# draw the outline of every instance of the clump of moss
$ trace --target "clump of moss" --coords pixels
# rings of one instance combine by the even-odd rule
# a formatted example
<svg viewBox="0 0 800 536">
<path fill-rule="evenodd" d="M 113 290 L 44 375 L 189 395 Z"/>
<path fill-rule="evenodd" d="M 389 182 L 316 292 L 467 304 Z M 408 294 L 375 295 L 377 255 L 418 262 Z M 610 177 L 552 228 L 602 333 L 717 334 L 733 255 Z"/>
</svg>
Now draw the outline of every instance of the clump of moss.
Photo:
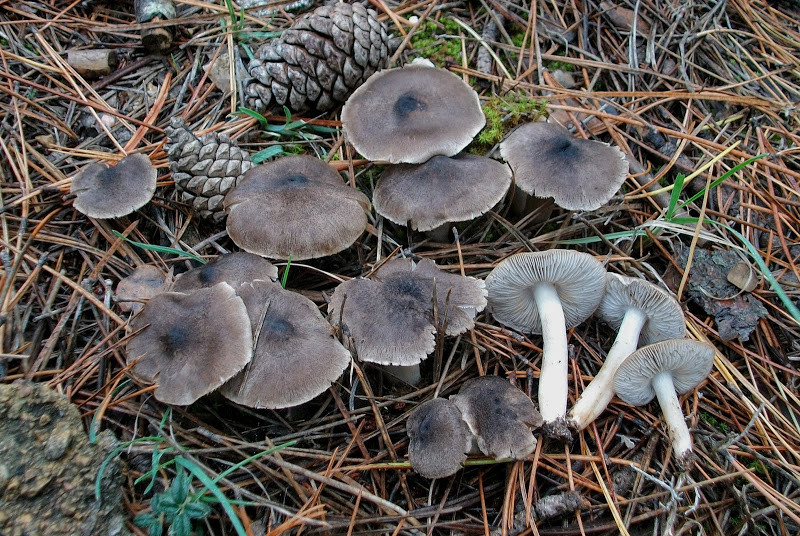
<svg viewBox="0 0 800 536">
<path fill-rule="evenodd" d="M 459 26 L 452 18 L 442 17 L 439 21 L 427 20 L 419 27 L 411 39 L 411 46 L 415 54 L 427 58 L 437 66 L 442 68 L 449 62 L 455 62 L 461 53 L 461 40 L 447 37 L 449 35 L 457 35 Z"/>
<path fill-rule="evenodd" d="M 497 96 L 491 97 L 483 107 L 483 111 L 486 118 L 486 125 L 476 138 L 475 142 L 479 151 L 486 147 L 490 147 L 501 141 L 508 132 L 522 122 L 535 121 L 546 115 L 546 102 L 521 93 L 510 93 L 501 97 Z"/>
</svg>

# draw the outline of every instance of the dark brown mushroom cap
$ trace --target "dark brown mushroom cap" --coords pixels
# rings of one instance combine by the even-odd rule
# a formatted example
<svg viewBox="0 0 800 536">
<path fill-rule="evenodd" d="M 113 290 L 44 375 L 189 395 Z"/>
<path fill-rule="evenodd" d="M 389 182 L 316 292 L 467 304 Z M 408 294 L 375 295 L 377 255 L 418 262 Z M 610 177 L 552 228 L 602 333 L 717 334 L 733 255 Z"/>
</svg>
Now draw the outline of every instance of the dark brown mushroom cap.
<svg viewBox="0 0 800 536">
<path fill-rule="evenodd" d="M 130 371 L 133 376 L 145 382 L 159 384 L 154 394 L 157 399 L 168 404 L 187 405 L 217 388 L 241 370 L 250 361 L 252 354 L 252 334 L 245 304 L 229 284 L 221 283 L 210 288 L 197 290 L 189 294 L 170 292 L 162 293 L 151 298 L 139 314 L 132 319 L 130 326 L 133 331 L 145 329 L 130 339 L 127 345 L 127 364 L 137 361 Z"/>
<path fill-rule="evenodd" d="M 285 290 L 277 283 L 269 281 L 255 281 L 242 284 L 237 290 L 246 305 L 249 316 L 249 325 L 257 338 L 252 361 L 243 370 L 220 389 L 221 394 L 236 403 L 253 408 L 284 408 L 299 405 L 312 399 L 326 390 L 339 377 L 350 362 L 350 353 L 334 338 L 332 329 L 312 301 L 299 294 Z"/>
<path fill-rule="evenodd" d="M 186 292 L 197 289 L 210 287 L 220 282 L 225 282 L 237 289 L 241 283 L 257 280 L 277 280 L 278 272 L 277 268 L 265 259 L 255 254 L 244 252 L 236 252 L 220 255 L 203 265 L 192 269 L 177 276 L 171 290 L 177 292 Z"/>
<path fill-rule="evenodd" d="M 450 399 L 461 412 L 463 418 L 476 438 L 479 447 L 483 453 L 496 459 L 510 458 L 515 459 L 523 459 L 535 449 L 537 442 L 531 431 L 542 426 L 543 420 L 530 398 L 503 378 L 495 376 L 482 376 L 466 381 L 457 395 L 452 395 Z"/>
<path fill-rule="evenodd" d="M 226 227 L 232 240 L 245 251 L 273 258 L 300 260 L 330 255 L 349 247 L 363 232 L 367 224 L 367 213 L 370 209 L 369 200 L 364 194 L 346 185 L 336 171 L 324 162 L 311 156 L 294 156 L 282 158 L 250 169 L 238 185 L 227 194 L 224 201 L 225 210 L 228 215 Z"/>
<path fill-rule="evenodd" d="M 128 276 L 119 281 L 115 292 L 119 307 L 122 311 L 127 312 L 132 311 L 136 314 L 143 306 L 143 304 L 135 300 L 147 300 L 158 294 L 167 291 L 170 284 L 167 277 L 158 267 L 151 265 L 140 265 Z"/>
<path fill-rule="evenodd" d="M 554 123 L 534 122 L 523 125 L 510 134 L 500 145 L 501 154 L 514 171 L 516 185 L 529 194 L 543 198 L 553 198 L 556 204 L 568 210 L 595 210 L 607 202 L 618 190 L 624 181 L 628 171 L 628 163 L 620 148 L 600 142 L 575 138 L 564 128 Z"/>
<path fill-rule="evenodd" d="M 420 405 L 411 413 L 406 424 L 407 434 L 410 439 L 408 450 L 408 456 L 413 470 L 424 477 L 432 479 L 450 476 L 459 470 L 462 462 L 466 460 L 471 444 L 471 434 L 458 409 L 452 402 L 442 398 L 435 398 Z"/>
<path fill-rule="evenodd" d="M 626 311 L 635 308 L 648 318 L 639 334 L 639 345 L 645 345 L 667 339 L 677 339 L 685 336 L 685 321 L 683 312 L 675 297 L 669 292 L 645 280 L 607 272 L 605 294 L 597 309 L 597 315 L 612 326 L 615 330 L 619 328 Z"/>
<path fill-rule="evenodd" d="M 103 164 L 95 163 L 90 165 L 72 179 L 70 191 L 77 196 L 72 204 L 76 210 L 90 217 L 103 219 L 120 217 L 130 213 L 148 203 L 155 193 L 157 172 L 148 157 L 143 154 L 132 154 L 122 159 L 114 166 L 110 168 Z"/>
<path fill-rule="evenodd" d="M 410 64 L 400 68 L 383 70 L 373 75 L 351 95 L 343 107 L 341 115 L 343 128 L 349 140 L 362 155 L 369 160 L 396 163 L 421 163 L 436 155 L 452 156 L 461 151 L 484 126 L 485 120 L 477 93 L 457 76 L 445 70 L 418 64 Z"/>
<path fill-rule="evenodd" d="M 709 375 L 714 362 L 715 347 L 707 343 L 686 339 L 669 339 L 642 347 L 628 357 L 619 367 L 614 378 L 614 388 L 618 397 L 627 403 L 636 406 L 644 405 L 651 401 L 655 394 L 650 382 L 658 373 L 666 372 L 671 375 L 677 393 L 681 394 L 690 391 Z"/>
<path fill-rule="evenodd" d="M 354 279 L 341 284 L 335 290 L 327 307 L 332 325 L 344 327 L 353 339 L 356 351 L 362 360 L 379 364 L 407 366 L 418 364 L 434 350 L 436 328 L 433 321 L 433 298 L 435 285 L 440 323 L 446 322 L 445 334 L 455 335 L 473 327 L 475 314 L 483 309 L 486 303 L 483 283 L 477 279 L 448 273 L 441 270 L 430 260 L 424 259 L 416 263 L 409 259 L 393 259 L 382 266 L 374 275 L 374 280 Z"/>
<path fill-rule="evenodd" d="M 420 165 L 399 165 L 390 167 L 382 174 L 373 194 L 373 203 L 376 211 L 394 223 L 404 225 L 408 222 L 413 229 L 421 231 L 431 230 L 445 223 L 470 220 L 483 214 L 501 200 L 511 184 L 511 172 L 507 165 L 485 157 L 470 155 L 462 155 L 455 157 L 435 156 Z"/>
<path fill-rule="evenodd" d="M 514 329 L 527 333 L 541 334 L 541 320 L 532 292 L 533 287 L 540 283 L 549 283 L 553 285 L 559 296 L 563 310 L 567 329 L 574 327 L 590 316 L 597 308 L 605 290 L 606 272 L 602 264 L 590 255 L 572 250 L 555 249 L 539 252 L 526 252 L 513 255 L 498 263 L 486 279 L 488 298 L 493 314 L 498 321 Z"/>
</svg>

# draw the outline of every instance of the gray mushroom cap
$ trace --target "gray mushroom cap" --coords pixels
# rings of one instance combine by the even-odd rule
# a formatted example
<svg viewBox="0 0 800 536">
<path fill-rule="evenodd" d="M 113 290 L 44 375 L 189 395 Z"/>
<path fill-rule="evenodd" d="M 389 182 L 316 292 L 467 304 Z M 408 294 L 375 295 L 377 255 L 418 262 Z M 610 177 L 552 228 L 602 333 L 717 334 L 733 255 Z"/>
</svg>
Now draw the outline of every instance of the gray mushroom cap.
<svg viewBox="0 0 800 536">
<path fill-rule="evenodd" d="M 466 423 L 462 420 L 461 411 L 451 402 L 442 398 L 435 398 L 420 405 L 410 414 L 405 428 L 409 439 L 408 456 L 413 470 L 424 477 L 432 479 L 447 477 L 457 472 L 466 458 L 471 446 L 471 435 Z"/>
<path fill-rule="evenodd" d="M 566 328 L 569 329 L 581 323 L 595 311 L 602 298 L 606 286 L 605 270 L 602 264 L 590 255 L 572 250 L 555 249 L 539 252 L 524 252 L 513 255 L 498 263 L 486 279 L 489 303 L 496 319 L 507 326 L 526 333 L 541 334 L 542 325 L 537 306 L 532 295 L 532 288 L 539 283 L 551 283 L 558 294 L 564 313 Z"/>
<path fill-rule="evenodd" d="M 500 145 L 501 155 L 510 165 L 514 173 L 516 185 L 528 194 L 543 198 L 553 198 L 556 204 L 568 210 L 595 210 L 607 202 L 618 190 L 624 181 L 628 171 L 628 163 L 623 153 L 619 148 L 600 142 L 575 138 L 564 128 L 556 124 L 541 122 L 534 122 L 523 125 L 511 133 Z"/>
<path fill-rule="evenodd" d="M 627 403 L 636 406 L 644 405 L 651 401 L 656 394 L 650 383 L 654 377 L 663 372 L 667 372 L 671 375 L 676 392 L 680 394 L 690 391 L 709 375 L 713 365 L 715 350 L 711 344 L 687 339 L 670 339 L 644 346 L 629 356 L 618 369 L 614 379 L 614 388 L 618 397 Z"/>
<path fill-rule="evenodd" d="M 401 68 L 387 69 L 374 74 L 349 97 L 341 112 L 342 125 L 348 139 L 365 158 L 375 161 L 387 161 L 391 163 L 421 163 L 436 155 L 452 156 L 461 151 L 484 126 L 485 120 L 477 93 L 459 77 L 443 69 L 412 63 Z"/>
<path fill-rule="evenodd" d="M 277 283 L 269 281 L 254 281 L 240 285 L 237 291 L 246 305 L 250 328 L 257 336 L 252 360 L 243 370 L 220 389 L 220 393 L 231 401 L 253 408 L 283 408 L 295 406 L 309 401 L 323 392 L 339 377 L 350 362 L 350 354 L 335 338 L 331 327 L 311 300 L 299 294 L 285 290 Z"/>
<path fill-rule="evenodd" d="M 404 225 L 408 222 L 413 229 L 421 231 L 431 230 L 445 223 L 470 220 L 483 214 L 501 200 L 511 184 L 511 172 L 507 165 L 485 157 L 470 155 L 461 155 L 456 157 L 434 156 L 421 165 L 404 164 L 390 167 L 382 174 L 373 194 L 373 203 L 376 211 L 394 223 Z"/>
<path fill-rule="evenodd" d="M 187 271 L 177 276 L 171 290 L 177 292 L 186 292 L 200 288 L 207 288 L 224 281 L 236 289 L 242 283 L 259 279 L 263 280 L 268 279 L 273 280 L 277 279 L 278 273 L 277 268 L 265 259 L 255 254 L 244 252 L 235 252 L 218 256 L 207 263 Z"/>
<path fill-rule="evenodd" d="M 171 276 L 166 276 L 158 267 L 151 265 L 140 265 L 128 276 L 119 281 L 115 292 L 119 308 L 125 312 L 131 311 L 135 313 L 139 312 L 144 305 L 139 300 L 147 300 L 158 294 L 169 290 Z"/>
<path fill-rule="evenodd" d="M 677 339 L 685 336 L 685 321 L 682 309 L 674 296 L 669 292 L 645 280 L 607 272 L 605 294 L 597 309 L 597 315 L 614 328 L 618 330 L 627 309 L 635 308 L 648 318 L 639 335 L 640 345 L 645 345 L 667 339 Z"/>
<path fill-rule="evenodd" d="M 273 258 L 300 260 L 331 255 L 348 247 L 365 231 L 370 202 L 364 194 L 345 184 L 339 174 L 325 162 L 310 156 L 294 156 L 282 158 L 251 168 L 242 178 L 239 184 L 226 195 L 224 202 L 225 211 L 228 215 L 226 226 L 231 239 L 245 251 Z"/>
<path fill-rule="evenodd" d="M 480 450 L 485 454 L 497 459 L 507 458 L 522 459 L 529 455 L 535 448 L 537 442 L 531 431 L 542 426 L 543 421 L 530 398 L 503 378 L 495 376 L 482 376 L 467 381 L 456 395 L 449 398 L 461 412 L 463 418 L 476 438 Z"/>
<path fill-rule="evenodd" d="M 433 320 L 433 298 L 435 289 L 440 324 L 446 322 L 445 331 L 446 335 L 456 335 L 473 327 L 475 315 L 486 306 L 484 283 L 474 278 L 451 274 L 441 270 L 432 261 L 425 259 L 415 262 L 410 259 L 393 259 L 384 264 L 371 279 L 353 279 L 341 284 L 335 289 L 328 306 L 330 322 L 335 326 L 341 326 L 351 335 L 357 354 L 362 360 L 379 364 L 407 366 L 418 364 L 434 350 L 436 327 Z"/>
<path fill-rule="evenodd" d="M 132 154 L 122 159 L 114 167 L 108 167 L 104 164 L 96 163 L 90 165 L 72 179 L 70 190 L 76 197 L 73 203 L 75 209 L 90 217 L 104 219 L 124 216 L 145 205 L 153 197 L 156 187 L 157 171 L 145 154 Z"/>
<path fill-rule="evenodd" d="M 150 299 L 141 312 L 132 319 L 130 326 L 133 331 L 143 330 L 127 342 L 127 364 L 135 363 L 130 371 L 133 376 L 145 382 L 159 384 L 154 393 L 157 399 L 168 404 L 187 405 L 219 387 L 245 367 L 252 357 L 252 334 L 245 304 L 228 284 L 221 283 L 210 288 L 197 290 L 189 294 L 169 292 L 159 294 Z"/>
</svg>

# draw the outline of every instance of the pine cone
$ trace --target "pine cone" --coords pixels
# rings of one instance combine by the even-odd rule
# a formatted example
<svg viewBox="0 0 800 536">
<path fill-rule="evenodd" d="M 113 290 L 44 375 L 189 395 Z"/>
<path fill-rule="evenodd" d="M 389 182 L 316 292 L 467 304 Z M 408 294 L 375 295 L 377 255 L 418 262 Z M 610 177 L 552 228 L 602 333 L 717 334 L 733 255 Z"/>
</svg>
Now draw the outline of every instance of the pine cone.
<svg viewBox="0 0 800 536">
<path fill-rule="evenodd" d="M 247 106 L 261 112 L 275 105 L 284 105 L 297 112 L 309 110 L 326 111 L 340 104 L 373 73 L 387 66 L 390 53 L 390 38 L 385 25 L 378 21 L 376 12 L 359 4 L 338 3 L 319 7 L 311 13 L 299 18 L 277 38 L 261 46 L 249 66 L 250 78 L 246 84 Z"/>
<path fill-rule="evenodd" d="M 166 130 L 168 140 L 165 148 L 167 152 L 173 179 L 181 195 L 181 200 L 191 205 L 198 216 L 220 222 L 225 216 L 223 209 L 223 200 L 228 191 L 238 182 L 242 175 L 254 165 L 248 153 L 240 148 L 228 136 L 215 133 L 210 133 L 198 138 L 187 127 L 181 117 L 174 117 Z"/>
</svg>

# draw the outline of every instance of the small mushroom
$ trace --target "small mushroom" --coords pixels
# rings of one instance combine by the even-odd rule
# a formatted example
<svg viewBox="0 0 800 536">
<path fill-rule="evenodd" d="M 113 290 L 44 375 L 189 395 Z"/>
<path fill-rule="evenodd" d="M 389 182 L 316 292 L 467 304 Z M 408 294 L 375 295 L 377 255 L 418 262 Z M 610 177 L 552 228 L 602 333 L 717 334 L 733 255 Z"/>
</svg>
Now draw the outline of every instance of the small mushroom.
<svg viewBox="0 0 800 536">
<path fill-rule="evenodd" d="M 89 217 L 103 219 L 120 217 L 129 214 L 149 202 L 155 192 L 157 171 L 145 154 L 133 154 L 123 158 L 112 168 L 100 163 L 92 163 L 72 179 L 70 191 L 76 196 L 73 205 L 75 209 Z"/>
<path fill-rule="evenodd" d="M 461 412 L 462 417 L 475 437 L 479 448 L 485 455 L 498 459 L 524 459 L 535 449 L 537 442 L 531 431 L 539 428 L 543 422 L 541 416 L 528 396 L 501 377 L 493 376 L 480 376 L 464 383 L 458 394 L 449 398 Z"/>
<path fill-rule="evenodd" d="M 189 405 L 202 396 L 216 389 L 239 372 L 251 360 L 253 343 L 251 329 L 244 302 L 227 283 L 219 283 L 213 287 L 188 293 L 165 292 L 154 296 L 131 321 L 130 326 L 133 331 L 143 330 L 131 338 L 127 345 L 127 364 L 133 364 L 130 373 L 143 382 L 159 384 L 153 394 L 162 402 L 175 405 Z"/>
<path fill-rule="evenodd" d="M 387 69 L 374 74 L 349 97 L 341 112 L 342 125 L 347 138 L 362 155 L 369 160 L 396 163 L 421 163 L 436 155 L 452 156 L 461 151 L 484 126 L 485 120 L 477 93 L 459 77 L 447 71 L 433 67 L 430 63 L 415 62 L 401 68 Z"/>
<path fill-rule="evenodd" d="M 177 276 L 171 290 L 177 292 L 186 292 L 201 288 L 207 288 L 224 281 L 237 289 L 241 283 L 257 280 L 276 280 L 278 276 L 278 269 L 265 259 L 257 255 L 245 252 L 235 252 L 218 256 L 205 264 L 187 271 Z"/>
<path fill-rule="evenodd" d="M 339 377 L 350 362 L 350 354 L 334 337 L 332 328 L 311 300 L 299 294 L 285 290 L 276 282 L 258 280 L 240 285 L 237 291 L 245 303 L 249 317 L 249 325 L 256 338 L 252 361 L 237 375 L 220 388 L 221 394 L 233 402 L 249 407 L 274 409 L 292 407 L 309 401 L 323 392 Z"/>
<path fill-rule="evenodd" d="M 124 312 L 138 313 L 143 306 L 142 302 L 168 290 L 171 282 L 171 275 L 167 276 L 157 267 L 152 265 L 140 265 L 128 276 L 122 279 L 117 285 L 115 293 L 119 308 Z"/>
<path fill-rule="evenodd" d="M 457 335 L 473 327 L 475 315 L 486 306 L 486 292 L 482 281 L 442 271 L 431 261 L 425 258 L 416 263 L 410 259 L 394 259 L 387 262 L 374 274 L 373 279 L 353 279 L 341 284 L 335 289 L 328 306 L 329 319 L 334 326 L 342 328 L 352 339 L 356 353 L 361 360 L 382 365 L 393 365 L 401 368 L 392 373 L 408 383 L 415 384 L 420 380 L 419 365 L 434 350 L 437 328 L 447 335 Z M 436 298 L 438 326 L 434 323 L 434 294 Z"/>
<path fill-rule="evenodd" d="M 608 273 L 605 294 L 595 313 L 619 332 L 600 370 L 575 403 L 569 415 L 569 425 L 580 431 L 597 418 L 606 408 L 614 395 L 613 384 L 614 376 L 618 367 L 638 346 L 640 341 L 644 345 L 667 339 L 676 339 L 685 336 L 685 320 L 680 305 L 672 294 L 645 280 Z"/>
<path fill-rule="evenodd" d="M 655 396 L 659 401 L 669 433 L 677 463 L 682 468 L 688 468 L 693 458 L 692 441 L 677 394 L 683 394 L 693 389 L 709 375 L 714 361 L 715 348 L 707 343 L 685 339 L 670 339 L 642 347 L 628 357 L 620 366 L 614 379 L 614 388 L 618 397 L 627 403 L 637 407 L 646 404 Z"/>
<path fill-rule="evenodd" d="M 390 167 L 383 173 L 373 193 L 373 202 L 376 212 L 393 222 L 402 225 L 409 224 L 414 230 L 429 231 L 444 227 L 446 237 L 446 223 L 470 220 L 488 211 L 503 198 L 511 183 L 511 172 L 507 165 L 488 158 L 472 155 L 461 155 L 456 157 L 434 156 L 421 165 L 404 164 Z"/>
<path fill-rule="evenodd" d="M 602 264 L 589 254 L 569 250 L 556 249 L 540 252 L 517 253 L 501 261 L 486 278 L 488 301 L 497 320 L 514 329 L 527 333 L 543 334 L 543 352 L 538 394 L 539 408 L 545 423 L 545 434 L 567 441 L 571 436 L 566 421 L 566 410 L 568 395 L 568 354 L 566 330 L 576 326 L 590 316 L 600 303 L 606 286 L 605 270 Z"/>
<path fill-rule="evenodd" d="M 413 470 L 424 477 L 431 479 L 450 476 L 458 471 L 466 458 L 471 446 L 472 436 L 458 408 L 451 402 L 442 398 L 436 398 L 419 405 L 409 416 L 406 427 L 409 439 L 408 456 Z"/>
<path fill-rule="evenodd" d="M 364 194 L 344 183 L 338 173 L 325 162 L 310 156 L 293 156 L 282 158 L 251 168 L 225 197 L 224 206 L 228 216 L 226 226 L 231 239 L 245 251 L 273 258 L 300 260 L 331 255 L 348 247 L 365 231 L 370 204 Z"/>
<path fill-rule="evenodd" d="M 510 134 L 500 145 L 501 156 L 511 165 L 517 186 L 528 194 L 541 198 L 553 198 L 556 204 L 568 210 L 595 210 L 607 202 L 618 190 L 626 178 L 628 167 L 624 154 L 619 148 L 600 142 L 575 138 L 564 128 L 556 124 L 541 122 L 531 122 L 523 125 Z"/>
</svg>

